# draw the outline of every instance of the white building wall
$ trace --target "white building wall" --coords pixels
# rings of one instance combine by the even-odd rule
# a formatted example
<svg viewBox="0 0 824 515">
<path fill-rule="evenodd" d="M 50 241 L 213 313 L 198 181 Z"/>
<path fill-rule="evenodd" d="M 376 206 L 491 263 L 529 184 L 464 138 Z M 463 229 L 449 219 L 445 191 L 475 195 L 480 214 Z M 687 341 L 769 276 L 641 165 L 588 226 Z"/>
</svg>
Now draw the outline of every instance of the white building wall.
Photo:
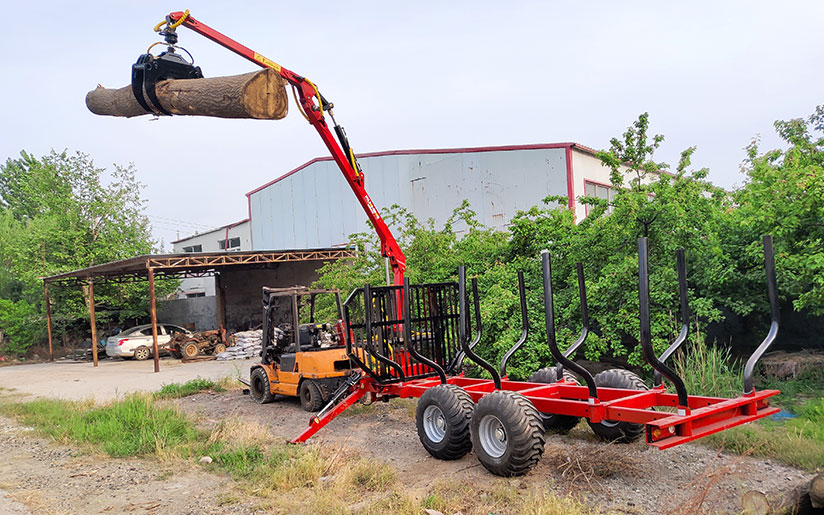
<svg viewBox="0 0 824 515">
<path fill-rule="evenodd" d="M 222 252 L 219 242 L 225 239 L 240 238 L 240 247 L 229 249 L 231 251 L 252 250 L 251 237 L 251 222 L 247 220 L 237 224 L 232 224 L 206 232 L 194 235 L 190 237 L 173 243 L 173 253 L 185 253 L 184 248 L 201 245 L 201 252 Z M 187 294 L 191 294 L 203 292 L 207 296 L 215 296 L 215 286 L 213 277 L 194 277 L 181 279 L 178 297 L 185 298 Z"/>
</svg>

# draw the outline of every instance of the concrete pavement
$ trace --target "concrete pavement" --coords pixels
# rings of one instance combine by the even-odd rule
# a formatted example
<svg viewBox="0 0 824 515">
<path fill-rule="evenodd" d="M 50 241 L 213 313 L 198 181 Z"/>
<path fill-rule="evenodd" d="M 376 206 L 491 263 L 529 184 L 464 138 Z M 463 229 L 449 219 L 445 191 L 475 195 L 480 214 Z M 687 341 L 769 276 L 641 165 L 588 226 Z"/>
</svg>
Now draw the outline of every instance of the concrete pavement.
<svg viewBox="0 0 824 515">
<path fill-rule="evenodd" d="M 160 361 L 160 372 L 154 374 L 152 361 L 101 360 L 96 368 L 90 363 L 60 362 L 0 367 L 0 387 L 40 398 L 58 398 L 74 400 L 93 399 L 97 401 L 108 401 L 137 391 L 150 392 L 157 391 L 165 384 L 182 383 L 198 377 L 215 380 L 225 377 L 243 377 L 248 379 L 250 366 L 254 360 L 206 361 L 184 364 L 177 360 L 166 359 Z"/>
</svg>

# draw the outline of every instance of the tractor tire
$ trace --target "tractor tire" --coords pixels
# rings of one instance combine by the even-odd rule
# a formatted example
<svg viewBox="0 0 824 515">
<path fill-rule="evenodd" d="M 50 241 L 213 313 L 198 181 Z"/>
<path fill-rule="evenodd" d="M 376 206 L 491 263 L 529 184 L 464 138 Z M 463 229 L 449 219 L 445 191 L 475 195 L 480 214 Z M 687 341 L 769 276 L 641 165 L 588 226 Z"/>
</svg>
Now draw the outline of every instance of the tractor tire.
<svg viewBox="0 0 824 515">
<path fill-rule="evenodd" d="M 618 443 L 630 443 L 636 441 L 644 434 L 645 428 L 644 424 L 640 424 L 625 422 L 604 420 L 599 423 L 588 422 L 595 434 L 600 438 L 606 441 Z M 639 376 L 627 370 L 621 369 L 608 369 L 593 376 L 597 387 L 617 388 L 641 391 L 649 389 Z"/>
<path fill-rule="evenodd" d="M 322 408 L 324 404 L 322 392 L 320 388 L 316 382 L 312 380 L 307 379 L 301 382 L 299 389 L 299 395 L 301 404 L 304 410 L 310 412 L 317 412 Z"/>
<path fill-rule="evenodd" d="M 190 359 L 196 357 L 199 353 L 199 349 L 196 343 L 190 341 L 183 343 L 181 348 L 182 354 L 185 359 Z"/>
<path fill-rule="evenodd" d="M 182 359 L 182 353 L 178 350 L 170 350 L 170 352 L 171 356 L 175 359 Z"/>
<path fill-rule="evenodd" d="M 553 431 L 565 433 L 579 424 L 580 417 L 556 414 L 547 414 L 541 413 L 543 424 L 546 431 Z M 557 379 L 557 372 L 555 367 L 547 367 L 538 370 L 531 375 L 528 381 L 535 383 L 544 383 L 548 384 L 555 383 Z M 579 384 L 573 375 L 565 369 L 563 373 L 564 379 Z"/>
<path fill-rule="evenodd" d="M 471 419 L 471 437 L 474 450 L 482 464 L 489 472 L 499 476 L 510 477 L 523 475 L 538 463 L 543 453 L 545 442 L 545 432 L 540 413 L 524 395 L 510 391 L 494 391 L 481 398 L 476 406 Z"/>
<path fill-rule="evenodd" d="M 140 346 L 135 349 L 134 354 L 134 359 L 140 361 L 148 359 L 151 355 L 151 352 L 148 347 L 144 346 Z"/>
<path fill-rule="evenodd" d="M 466 455 L 473 448 L 470 433 L 470 425 L 474 404 L 472 397 L 464 390 L 456 385 L 442 384 L 426 390 L 417 403 L 416 412 L 416 425 L 419 438 L 422 444 L 429 454 L 438 459 L 445 460 L 456 460 Z"/>
<path fill-rule="evenodd" d="M 250 395 L 258 404 L 265 404 L 273 402 L 275 397 L 271 392 L 271 388 L 267 374 L 263 368 L 255 368 L 250 375 Z"/>
<path fill-rule="evenodd" d="M 226 347 L 224 344 L 220 343 L 215 346 L 212 353 L 213 355 L 217 355 L 226 351 Z"/>
</svg>

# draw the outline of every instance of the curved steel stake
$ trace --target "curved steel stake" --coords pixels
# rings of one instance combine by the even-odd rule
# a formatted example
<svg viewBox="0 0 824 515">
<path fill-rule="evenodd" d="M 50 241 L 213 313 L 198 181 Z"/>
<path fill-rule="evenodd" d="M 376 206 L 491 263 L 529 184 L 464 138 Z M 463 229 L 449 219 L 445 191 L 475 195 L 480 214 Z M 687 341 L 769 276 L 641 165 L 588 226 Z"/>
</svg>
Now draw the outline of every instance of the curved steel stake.
<svg viewBox="0 0 824 515">
<path fill-rule="evenodd" d="M 477 364 L 489 372 L 492 377 L 496 390 L 501 390 L 501 380 L 496 369 L 490 364 L 475 353 L 467 341 L 466 333 L 468 326 L 468 318 L 466 302 L 466 287 L 465 266 L 459 266 L 459 312 L 460 316 L 459 331 L 459 337 L 464 353 Z M 472 285 L 476 316 L 478 318 L 479 332 L 480 333 L 480 322 L 479 318 L 480 314 L 477 280 L 473 278 Z M 479 340 L 480 334 L 478 334 Z"/>
<path fill-rule="evenodd" d="M 507 377 L 506 366 L 511 357 L 525 342 L 529 333 L 529 328 L 525 289 L 524 276 L 522 271 L 518 271 L 518 285 L 519 291 L 522 326 L 522 330 L 520 338 L 515 343 L 506 353 L 501 361 L 500 368 L 500 377 Z"/>
<path fill-rule="evenodd" d="M 583 377 L 588 387 L 590 404 L 598 398 L 597 391 L 593 377 L 585 368 L 566 357 L 559 349 L 557 345 L 554 323 L 554 315 L 553 296 L 551 280 L 551 268 L 549 251 L 545 249 L 541 251 L 543 278 L 544 299 L 547 342 L 551 353 L 560 364 L 570 369 Z"/>
<path fill-rule="evenodd" d="M 663 363 L 681 346 L 688 336 L 689 330 L 689 319 L 688 294 L 686 274 L 685 253 L 684 249 L 677 249 L 677 268 L 678 276 L 682 326 L 679 334 L 667 349 L 662 354 L 658 359 Z M 660 372 L 656 370 L 654 374 L 654 387 L 660 387 L 663 383 L 663 378 Z"/>
<path fill-rule="evenodd" d="M 653 348 L 651 339 L 650 316 L 649 274 L 648 257 L 648 240 L 645 236 L 638 239 L 639 287 L 639 297 L 640 341 L 644 358 L 654 369 L 659 372 L 673 384 L 677 392 L 679 405 L 678 410 L 678 415 L 685 415 L 689 409 L 688 395 L 682 379 L 656 356 Z"/>
<path fill-rule="evenodd" d="M 759 346 L 748 359 L 743 372 L 744 395 L 750 396 L 755 393 L 753 381 L 753 372 L 758 361 L 775 340 L 779 327 L 779 315 L 780 315 L 776 281 L 776 276 L 773 245 L 773 240 L 771 235 L 764 235 L 762 240 L 765 265 L 765 271 L 767 283 L 771 314 L 771 324 L 768 334 Z"/>
</svg>

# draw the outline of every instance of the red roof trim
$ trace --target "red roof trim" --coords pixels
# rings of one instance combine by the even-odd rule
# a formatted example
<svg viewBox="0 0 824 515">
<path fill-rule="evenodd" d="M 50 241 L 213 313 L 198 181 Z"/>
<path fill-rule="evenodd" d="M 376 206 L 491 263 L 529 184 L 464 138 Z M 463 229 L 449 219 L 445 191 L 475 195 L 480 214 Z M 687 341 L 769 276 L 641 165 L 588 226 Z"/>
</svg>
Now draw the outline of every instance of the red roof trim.
<svg viewBox="0 0 824 515">
<path fill-rule="evenodd" d="M 565 142 L 561 143 L 552 143 L 517 145 L 498 146 L 428 149 L 416 149 L 383 151 L 367 153 L 355 154 L 359 158 L 377 157 L 395 155 L 428 154 L 467 153 L 524 150 L 565 149 L 573 148 L 586 153 L 595 154 L 596 151 L 588 147 L 572 142 Z M 326 161 L 332 161 L 332 156 L 315 158 L 271 181 L 245 194 L 248 197 L 300 171 L 317 162 Z"/>
<path fill-rule="evenodd" d="M 221 230 L 227 230 L 238 226 L 250 221 L 251 217 L 229 224 L 215 228 L 214 229 L 191 235 L 171 242 L 171 244 L 175 244 L 197 237 L 213 232 Z"/>
</svg>

